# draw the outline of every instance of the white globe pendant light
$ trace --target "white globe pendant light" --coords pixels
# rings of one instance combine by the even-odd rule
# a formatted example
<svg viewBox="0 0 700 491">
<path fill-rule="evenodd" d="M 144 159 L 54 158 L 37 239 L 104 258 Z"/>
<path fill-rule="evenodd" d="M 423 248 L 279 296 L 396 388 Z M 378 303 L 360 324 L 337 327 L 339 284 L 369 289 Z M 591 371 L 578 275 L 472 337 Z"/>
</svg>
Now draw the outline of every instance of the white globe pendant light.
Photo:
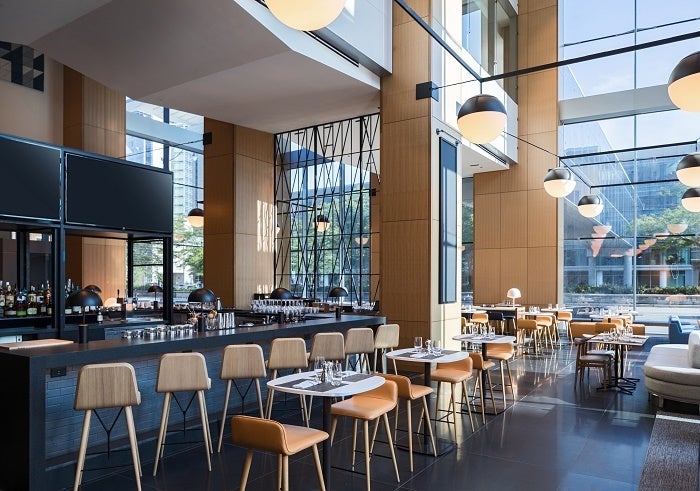
<svg viewBox="0 0 700 491">
<path fill-rule="evenodd" d="M 684 232 L 688 227 L 688 223 L 671 223 L 673 224 L 668 224 L 667 227 L 668 231 L 672 234 L 680 234 Z"/>
<path fill-rule="evenodd" d="M 683 110 L 694 112 L 700 112 L 700 51 L 687 56 L 680 61 L 676 66 L 669 77 L 667 90 L 670 98 L 677 107 Z"/>
<path fill-rule="evenodd" d="M 559 198 L 567 196 L 574 190 L 576 183 L 569 169 L 562 167 L 558 167 L 549 170 L 545 176 L 544 181 L 544 189 L 551 197 Z"/>
<path fill-rule="evenodd" d="M 684 156 L 678 163 L 676 169 L 676 175 L 680 182 L 689 187 L 700 187 L 700 153 L 695 153 Z"/>
<path fill-rule="evenodd" d="M 303 31 L 312 31 L 324 28 L 333 22 L 341 13 L 345 5 L 345 0 L 266 0 L 266 4 L 269 9 L 276 18 L 286 25 L 292 28 Z"/>
<path fill-rule="evenodd" d="M 496 139 L 505 128 L 507 116 L 505 108 L 501 102 L 495 96 L 481 94 L 470 98 L 460 107 L 457 122 L 461 134 L 469 141 L 476 144 L 483 144 L 488 143 Z"/>
<path fill-rule="evenodd" d="M 585 195 L 580 199 L 578 203 L 578 207 L 579 213 L 583 216 L 588 218 L 592 218 L 598 216 L 603 210 L 604 206 L 602 201 L 598 195 Z"/>
<path fill-rule="evenodd" d="M 700 212 L 700 188 L 689 188 L 683 195 L 681 200 L 683 207 L 687 210 L 691 212 Z"/>
</svg>

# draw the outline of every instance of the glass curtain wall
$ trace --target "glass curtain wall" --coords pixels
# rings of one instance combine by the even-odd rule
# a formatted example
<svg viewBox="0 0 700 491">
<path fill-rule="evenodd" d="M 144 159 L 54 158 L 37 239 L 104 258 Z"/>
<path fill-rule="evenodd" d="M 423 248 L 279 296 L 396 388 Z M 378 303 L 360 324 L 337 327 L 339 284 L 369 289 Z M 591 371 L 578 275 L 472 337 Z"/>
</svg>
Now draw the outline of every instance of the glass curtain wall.
<svg viewBox="0 0 700 491">
<path fill-rule="evenodd" d="M 462 273 L 461 281 L 462 287 L 462 305 L 473 305 L 473 283 L 474 261 L 474 208 L 473 185 L 473 178 L 462 178 Z"/>
<path fill-rule="evenodd" d="M 174 264 L 173 269 L 174 301 L 185 300 L 189 291 L 203 285 L 203 234 L 201 228 L 193 228 L 186 219 L 189 211 L 197 206 L 202 207 L 203 193 L 203 156 L 202 137 L 204 122 L 201 116 L 137 101 L 126 98 L 127 118 L 126 159 L 132 162 L 163 168 L 173 172 L 173 214 L 174 218 L 173 243 Z M 134 249 L 134 294 L 146 297 L 145 289 L 151 284 L 162 282 L 162 240 L 155 243 L 138 242 Z"/>
<path fill-rule="evenodd" d="M 375 114 L 279 134 L 275 138 L 275 198 L 277 210 L 277 235 L 275 255 L 275 284 L 291 290 L 295 296 L 326 300 L 329 290 L 337 286 L 344 287 L 350 295 L 346 300 L 360 305 L 374 301 L 378 285 L 378 275 L 372 273 L 371 197 L 379 181 L 379 116 Z"/>
<path fill-rule="evenodd" d="M 631 110 L 628 116 L 601 115 L 599 119 L 560 126 L 559 153 L 581 179 L 574 192 L 564 200 L 564 302 L 573 306 L 581 317 L 591 310 L 624 304 L 638 311 L 640 321 L 665 323 L 671 314 L 697 318 L 700 293 L 698 286 L 700 215 L 688 212 L 682 207 L 680 199 L 686 187 L 675 180 L 675 166 L 684 155 L 698 151 L 697 140 L 700 135 L 700 115 L 677 110 L 636 114 Z M 672 0 L 663 4 L 646 0 L 592 1 L 560 0 L 560 60 L 665 38 L 700 29 L 700 2 Z M 559 69 L 559 96 L 562 100 L 656 87 L 663 92 L 670 72 L 681 58 L 700 49 L 700 40 L 694 39 L 567 66 Z M 576 204 L 584 194 L 599 194 L 606 205 L 601 215 L 592 219 L 579 215 Z"/>
</svg>

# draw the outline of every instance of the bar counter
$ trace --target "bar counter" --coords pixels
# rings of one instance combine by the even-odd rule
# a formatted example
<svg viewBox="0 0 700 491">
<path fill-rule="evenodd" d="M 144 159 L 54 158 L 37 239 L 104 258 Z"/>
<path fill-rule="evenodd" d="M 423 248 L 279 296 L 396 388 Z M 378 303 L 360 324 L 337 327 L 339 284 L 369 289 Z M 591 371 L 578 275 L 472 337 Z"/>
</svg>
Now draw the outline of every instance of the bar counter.
<svg viewBox="0 0 700 491">
<path fill-rule="evenodd" d="M 212 387 L 205 395 L 211 422 L 220 421 L 225 383 L 218 378 L 224 346 L 231 344 L 259 343 L 267 354 L 270 340 L 279 337 L 303 337 L 307 339 L 317 332 L 330 331 L 344 331 L 357 327 L 375 327 L 386 322 L 385 317 L 345 314 L 339 321 L 332 315 L 319 315 L 300 323 L 263 325 L 152 339 L 110 339 L 88 343 L 8 351 L 0 349 L 0 360 L 6 393 L 0 408 L 0 414 L 5 425 L 5 438 L 0 450 L 0 489 L 47 490 L 71 486 L 78 450 L 83 413 L 72 408 L 78 371 L 82 365 L 95 363 L 126 362 L 133 364 L 142 398 L 141 405 L 133 408 L 139 444 L 153 438 L 158 428 L 163 395 L 155 392 L 159 355 L 171 352 L 198 351 L 205 355 Z M 170 423 L 175 426 L 198 419 L 196 408 L 183 417 L 173 410 Z M 89 444 L 104 444 L 107 438 L 94 420 Z M 112 435 L 112 442 L 126 436 L 125 426 L 121 415 Z M 153 456 L 142 452 L 141 459 L 144 464 L 151 463 Z M 232 407 L 240 406 L 240 399 L 231 396 Z M 250 404 L 255 398 L 248 398 L 245 403 Z M 149 472 L 150 464 L 145 466 L 144 472 Z M 108 425 L 114 416 L 107 416 Z"/>
</svg>

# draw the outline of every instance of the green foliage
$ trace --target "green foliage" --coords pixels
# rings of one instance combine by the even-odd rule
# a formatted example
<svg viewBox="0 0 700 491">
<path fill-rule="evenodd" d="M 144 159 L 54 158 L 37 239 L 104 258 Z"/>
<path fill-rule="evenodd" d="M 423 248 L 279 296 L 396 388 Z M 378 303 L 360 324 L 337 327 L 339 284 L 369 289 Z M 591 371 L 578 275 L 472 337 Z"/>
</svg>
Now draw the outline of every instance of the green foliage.
<svg viewBox="0 0 700 491">
<path fill-rule="evenodd" d="M 589 285 L 584 283 L 580 283 L 576 285 L 569 285 L 566 289 L 566 293 L 585 294 L 632 294 L 632 288 L 620 285 L 604 284 L 597 286 Z M 670 295 L 700 295 L 700 286 L 690 286 L 650 287 L 643 285 L 637 285 L 637 294 Z"/>
<path fill-rule="evenodd" d="M 188 268 L 195 280 L 203 278 L 203 229 L 191 227 L 185 216 L 177 216 L 174 220 L 174 262 L 184 268 Z"/>
</svg>

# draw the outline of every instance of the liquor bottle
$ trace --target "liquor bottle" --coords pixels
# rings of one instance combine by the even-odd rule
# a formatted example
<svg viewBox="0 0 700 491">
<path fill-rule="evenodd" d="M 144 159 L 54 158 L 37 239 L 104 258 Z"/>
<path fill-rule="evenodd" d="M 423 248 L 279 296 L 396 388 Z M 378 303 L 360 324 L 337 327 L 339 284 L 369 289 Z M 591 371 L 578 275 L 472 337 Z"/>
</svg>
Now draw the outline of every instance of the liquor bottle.
<svg viewBox="0 0 700 491">
<path fill-rule="evenodd" d="M 5 317 L 16 317 L 15 298 L 15 294 L 12 286 L 8 281 L 5 296 Z"/>
<path fill-rule="evenodd" d="M 0 282 L 0 317 L 4 317 L 5 305 L 5 295 L 4 284 L 1 279 Z"/>
<path fill-rule="evenodd" d="M 44 301 L 44 294 L 45 288 L 43 282 L 37 291 L 37 296 L 36 300 L 37 308 L 37 315 L 43 316 L 47 315 L 45 302 Z"/>
<path fill-rule="evenodd" d="M 103 316 L 102 307 L 97 307 L 97 322 L 98 324 L 102 324 L 103 322 Z"/>
<path fill-rule="evenodd" d="M 28 307 L 27 298 L 27 293 L 23 290 L 18 293 L 17 294 L 15 302 L 16 306 L 16 317 L 26 317 L 28 312 L 27 311 L 27 305 Z"/>
<path fill-rule="evenodd" d="M 37 295 L 35 286 L 31 283 L 29 292 L 27 295 L 27 316 L 34 316 L 38 315 Z"/>
<path fill-rule="evenodd" d="M 47 281 L 47 286 L 45 290 L 44 291 L 44 304 L 46 308 L 46 315 L 52 315 L 53 311 L 52 294 L 50 287 L 50 285 Z"/>
</svg>

